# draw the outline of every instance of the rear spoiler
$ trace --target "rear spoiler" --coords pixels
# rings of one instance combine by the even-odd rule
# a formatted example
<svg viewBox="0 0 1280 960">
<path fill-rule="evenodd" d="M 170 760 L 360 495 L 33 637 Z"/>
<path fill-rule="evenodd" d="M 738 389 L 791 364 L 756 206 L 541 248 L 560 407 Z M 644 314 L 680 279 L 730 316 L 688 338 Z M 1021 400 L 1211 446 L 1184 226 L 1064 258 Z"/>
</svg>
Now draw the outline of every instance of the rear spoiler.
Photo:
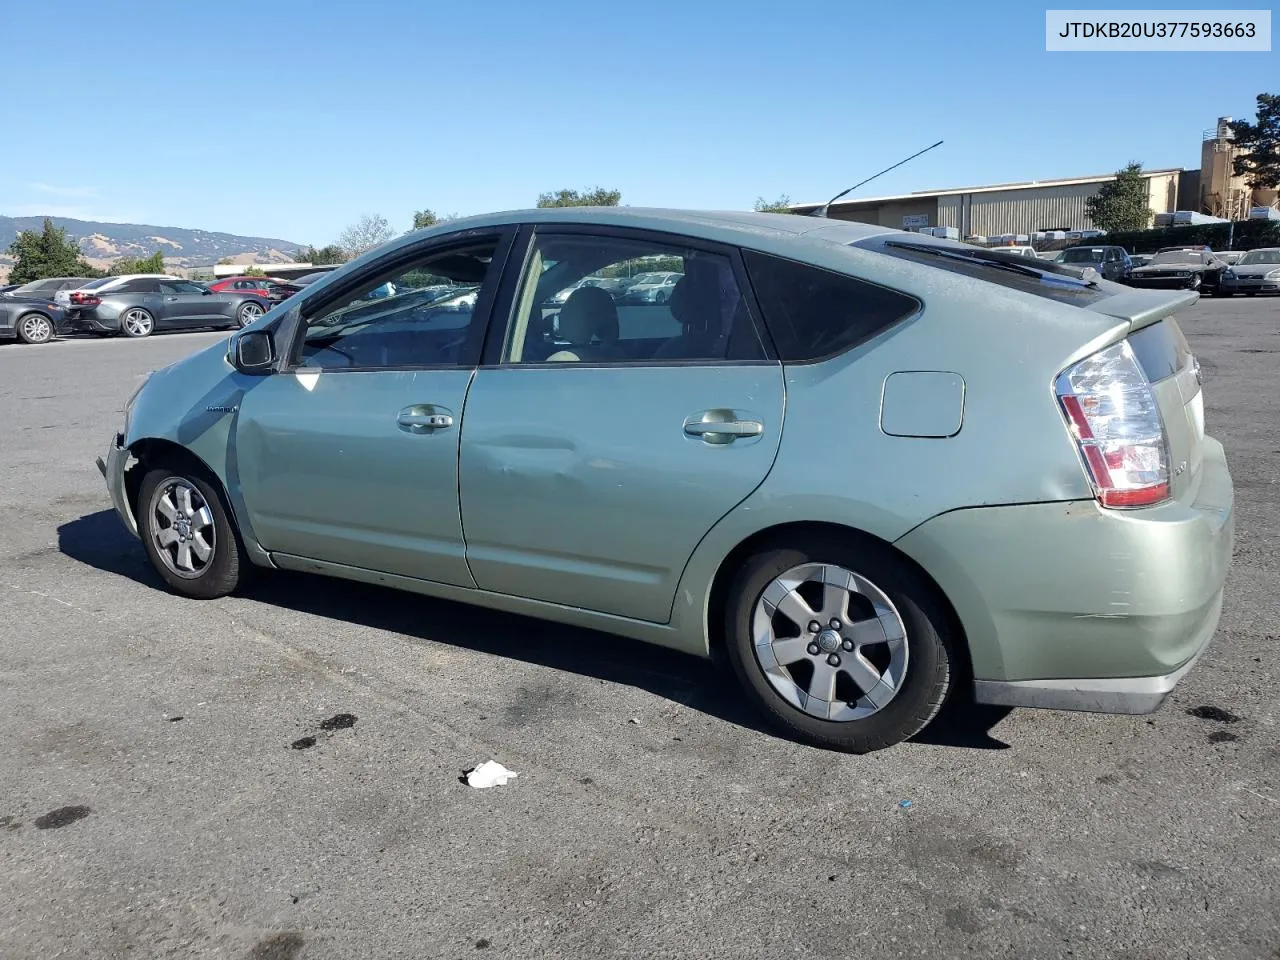
<svg viewBox="0 0 1280 960">
<path fill-rule="evenodd" d="M 1201 295 L 1194 291 L 1167 291 L 1131 289 L 1087 306 L 1088 310 L 1129 321 L 1129 334 L 1151 325 L 1197 302 Z"/>
</svg>

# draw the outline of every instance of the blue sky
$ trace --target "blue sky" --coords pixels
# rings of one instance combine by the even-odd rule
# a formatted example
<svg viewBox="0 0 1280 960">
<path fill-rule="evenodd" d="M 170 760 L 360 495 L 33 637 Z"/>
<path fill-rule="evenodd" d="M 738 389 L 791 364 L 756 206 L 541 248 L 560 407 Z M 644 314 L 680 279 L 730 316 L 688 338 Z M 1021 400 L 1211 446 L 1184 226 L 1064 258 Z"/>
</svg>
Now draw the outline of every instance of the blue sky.
<svg viewBox="0 0 1280 960">
<path fill-rule="evenodd" d="M 757 196 L 820 200 L 940 138 L 946 144 L 858 191 L 862 195 L 1109 172 L 1133 159 L 1152 167 L 1198 167 L 1200 134 L 1221 115 L 1252 118 L 1258 92 L 1280 92 L 1280 53 L 1046 53 L 1044 5 L 1015 0 L 972 3 L 753 2 L 494 2 L 471 4 L 366 0 L 360 3 L 131 3 L 126 8 L 93 0 L 8 5 L 3 30 L 7 58 L 22 50 L 36 69 L 6 71 L 7 124 L 36 136 L 0 136 L 0 214 L 64 216 L 200 228 L 323 244 L 364 213 L 381 213 L 402 231 L 416 208 L 463 213 L 532 206 L 540 192 L 565 187 L 615 186 L 629 204 L 749 209 Z M 1154 9 L 1209 8 L 1200 4 L 1146 4 Z"/>
</svg>

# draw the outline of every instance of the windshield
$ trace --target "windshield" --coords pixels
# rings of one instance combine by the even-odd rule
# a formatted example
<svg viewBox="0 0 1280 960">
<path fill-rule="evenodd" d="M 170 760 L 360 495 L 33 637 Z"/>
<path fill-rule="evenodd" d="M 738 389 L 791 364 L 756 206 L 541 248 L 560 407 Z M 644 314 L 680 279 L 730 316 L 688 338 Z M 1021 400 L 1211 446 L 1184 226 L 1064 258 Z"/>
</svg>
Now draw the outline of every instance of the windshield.
<svg viewBox="0 0 1280 960">
<path fill-rule="evenodd" d="M 1191 251 L 1171 251 L 1156 255 L 1152 261 L 1153 264 L 1199 265 L 1203 263 L 1203 254 Z"/>
<path fill-rule="evenodd" d="M 1100 248 L 1071 248 L 1064 252 L 1061 263 L 1097 263 L 1103 260 L 1104 251 Z"/>
<path fill-rule="evenodd" d="M 90 281 L 79 289 L 86 290 L 99 288 L 108 283 L 120 279 L 117 277 L 106 277 Z"/>
<path fill-rule="evenodd" d="M 1239 262 L 1239 265 L 1272 264 L 1280 264 L 1280 248 L 1274 249 L 1261 249 L 1248 252 Z"/>
<path fill-rule="evenodd" d="M 57 285 L 57 281 L 41 280 L 39 281 L 32 281 L 17 287 L 9 292 L 13 295 L 20 296 L 37 293 L 47 289 L 51 289 Z"/>
</svg>

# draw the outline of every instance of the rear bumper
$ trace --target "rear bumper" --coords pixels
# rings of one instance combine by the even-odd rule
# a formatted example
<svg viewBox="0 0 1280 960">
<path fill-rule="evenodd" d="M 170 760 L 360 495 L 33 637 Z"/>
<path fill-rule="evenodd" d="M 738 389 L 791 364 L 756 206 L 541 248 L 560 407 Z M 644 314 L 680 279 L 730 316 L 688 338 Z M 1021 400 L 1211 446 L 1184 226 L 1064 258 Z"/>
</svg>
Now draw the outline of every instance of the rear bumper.
<svg viewBox="0 0 1280 960">
<path fill-rule="evenodd" d="M 71 331 L 108 333 L 119 332 L 119 316 L 108 318 L 101 316 L 92 308 L 74 310 L 68 312 L 64 324 L 65 328 Z"/>
<path fill-rule="evenodd" d="M 138 536 L 137 522 L 129 502 L 125 480 L 125 471 L 129 458 L 129 452 L 123 446 L 123 436 L 117 432 L 113 437 L 108 447 L 105 459 L 101 457 L 96 458 L 96 465 L 103 476 L 114 508 L 129 532 L 136 537 Z"/>
<path fill-rule="evenodd" d="M 1184 499 L 1134 511 L 1104 510 L 1091 500 L 958 510 L 930 520 L 897 543 L 930 573 L 954 605 L 969 642 L 977 700 L 989 704 L 1139 714 L 1157 709 L 1210 643 L 1218 625 L 1234 540 L 1233 487 L 1221 444 L 1205 437 L 1202 468 L 1195 487 Z"/>
</svg>

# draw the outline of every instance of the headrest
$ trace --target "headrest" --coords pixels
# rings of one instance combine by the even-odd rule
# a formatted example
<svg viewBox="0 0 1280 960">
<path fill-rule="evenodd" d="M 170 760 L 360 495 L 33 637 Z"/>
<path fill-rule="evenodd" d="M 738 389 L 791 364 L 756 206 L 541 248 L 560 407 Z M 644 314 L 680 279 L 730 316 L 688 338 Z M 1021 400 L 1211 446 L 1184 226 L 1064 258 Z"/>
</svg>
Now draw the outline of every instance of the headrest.
<svg viewBox="0 0 1280 960">
<path fill-rule="evenodd" d="M 568 297 L 559 314 L 558 321 L 559 337 L 574 344 L 589 344 L 594 336 L 602 340 L 616 340 L 618 336 L 618 321 L 616 305 L 611 295 L 600 287 L 584 286 L 578 288 Z"/>
</svg>

